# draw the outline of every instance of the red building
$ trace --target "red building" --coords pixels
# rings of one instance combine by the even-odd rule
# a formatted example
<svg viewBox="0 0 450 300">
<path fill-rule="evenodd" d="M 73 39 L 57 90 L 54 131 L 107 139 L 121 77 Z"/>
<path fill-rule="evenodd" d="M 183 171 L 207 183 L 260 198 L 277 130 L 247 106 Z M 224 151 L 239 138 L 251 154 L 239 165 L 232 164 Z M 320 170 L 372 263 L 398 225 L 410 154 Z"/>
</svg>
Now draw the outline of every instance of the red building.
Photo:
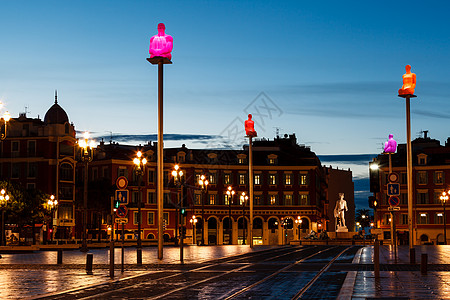
<svg viewBox="0 0 450 300">
<path fill-rule="evenodd" d="M 248 194 L 248 146 L 241 150 L 211 150 L 189 149 L 184 146 L 177 148 L 164 149 L 164 219 L 166 223 L 164 235 L 166 241 L 175 239 L 179 235 L 176 229 L 182 226 L 177 219 L 181 205 L 179 196 L 180 190 L 173 185 L 172 170 L 177 163 L 183 172 L 183 193 L 187 214 L 185 223 L 187 239 L 193 242 L 193 227 L 190 221 L 194 215 L 197 219 L 195 241 L 203 240 L 209 244 L 235 244 L 248 243 L 249 233 L 249 210 L 248 201 L 242 206 L 241 193 Z M 311 230 L 320 231 L 326 227 L 327 213 L 327 178 L 318 158 L 308 147 L 298 145 L 295 135 L 269 140 L 255 140 L 253 146 L 254 182 L 254 209 L 253 232 L 254 244 L 283 244 L 308 234 Z M 129 201 L 125 229 L 125 239 L 136 239 L 138 224 L 137 205 L 140 193 L 142 193 L 142 240 L 153 240 L 157 238 L 157 214 L 156 145 L 128 146 L 115 143 L 106 144 L 102 142 L 98 147 L 94 159 L 89 165 L 89 179 L 94 186 L 106 180 L 112 187 L 119 176 L 125 176 L 128 180 Z M 141 187 L 134 171 L 133 159 L 139 149 L 149 161 L 146 165 Z M 203 174 L 209 182 L 207 190 L 201 188 L 197 182 Z M 107 233 L 107 219 L 108 207 L 103 212 L 103 221 L 102 232 Z M 236 193 L 231 199 L 226 192 L 229 185 Z M 299 216 L 303 220 L 299 229 L 295 221 Z M 350 179 L 350 192 L 353 196 L 353 187 Z M 103 197 L 103 203 L 109 201 Z M 88 238 L 96 238 L 93 234 Z"/>
<path fill-rule="evenodd" d="M 55 102 L 46 113 L 43 121 L 38 118 L 28 118 L 25 113 L 21 113 L 18 118 L 12 118 L 7 126 L 6 139 L 1 142 L 0 169 L 0 179 L 21 183 L 27 189 L 38 189 L 49 195 L 54 195 L 60 204 L 53 219 L 54 237 L 58 239 L 68 239 L 74 236 L 75 219 L 74 215 L 75 185 L 74 177 L 75 173 L 75 130 L 73 124 L 69 123 L 68 116 L 58 103 L 55 95 Z M 50 231 L 46 227 L 45 233 L 49 235 Z"/>
<path fill-rule="evenodd" d="M 445 146 L 441 146 L 439 141 L 428 137 L 424 131 L 424 137 L 415 139 L 412 143 L 413 181 L 413 203 L 412 212 L 414 244 L 439 243 L 444 243 L 444 208 L 440 198 L 443 191 L 449 189 L 450 167 L 450 139 L 446 142 Z M 376 198 L 378 206 L 375 211 L 375 219 L 377 223 L 377 227 L 383 230 L 382 238 L 390 240 L 391 215 L 390 215 L 387 191 L 389 168 L 389 154 L 380 154 L 370 164 L 379 168 L 370 168 L 371 190 Z M 409 244 L 408 209 L 407 175 L 406 162 L 406 144 L 398 145 L 397 154 L 391 155 L 392 171 L 397 174 L 400 187 L 399 206 L 400 210 L 395 212 L 395 226 L 397 230 L 398 244 Z"/>
</svg>

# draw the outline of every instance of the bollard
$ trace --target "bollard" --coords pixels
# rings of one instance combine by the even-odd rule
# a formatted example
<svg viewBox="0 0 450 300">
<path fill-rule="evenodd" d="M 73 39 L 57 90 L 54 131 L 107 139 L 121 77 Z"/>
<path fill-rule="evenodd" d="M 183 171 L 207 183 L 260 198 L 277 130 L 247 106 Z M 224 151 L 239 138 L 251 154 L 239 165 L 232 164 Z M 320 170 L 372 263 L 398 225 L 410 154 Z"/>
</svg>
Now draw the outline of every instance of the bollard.
<svg viewBox="0 0 450 300">
<path fill-rule="evenodd" d="M 57 252 L 57 264 L 62 264 L 63 258 L 63 253 L 62 249 L 58 249 Z"/>
<path fill-rule="evenodd" d="M 86 257 L 86 272 L 88 275 L 92 275 L 93 274 L 92 270 L 93 266 L 93 255 L 92 253 L 88 253 Z"/>
<path fill-rule="evenodd" d="M 410 248 L 410 264 L 416 264 L 415 252 L 415 248 Z"/>
<path fill-rule="evenodd" d="M 373 257 L 374 263 L 374 270 L 375 278 L 379 278 L 380 276 L 380 272 L 379 255 L 379 241 L 377 238 L 374 243 L 374 259 Z"/>
<path fill-rule="evenodd" d="M 421 256 L 421 273 L 422 275 L 426 275 L 427 273 L 427 255 L 426 253 L 422 253 Z"/>
</svg>

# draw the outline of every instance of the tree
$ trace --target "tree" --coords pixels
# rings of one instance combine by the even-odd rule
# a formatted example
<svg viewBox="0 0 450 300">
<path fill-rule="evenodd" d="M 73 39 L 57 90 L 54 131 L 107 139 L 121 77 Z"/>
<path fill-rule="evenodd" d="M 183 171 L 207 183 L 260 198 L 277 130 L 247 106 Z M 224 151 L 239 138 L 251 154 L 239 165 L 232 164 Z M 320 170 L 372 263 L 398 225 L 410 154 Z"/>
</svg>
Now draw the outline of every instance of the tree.
<svg viewBox="0 0 450 300">
<path fill-rule="evenodd" d="M 369 227 L 371 222 L 373 219 L 373 217 L 369 209 L 358 209 L 356 212 L 355 221 L 360 223 L 360 224 L 362 228 Z"/>
</svg>

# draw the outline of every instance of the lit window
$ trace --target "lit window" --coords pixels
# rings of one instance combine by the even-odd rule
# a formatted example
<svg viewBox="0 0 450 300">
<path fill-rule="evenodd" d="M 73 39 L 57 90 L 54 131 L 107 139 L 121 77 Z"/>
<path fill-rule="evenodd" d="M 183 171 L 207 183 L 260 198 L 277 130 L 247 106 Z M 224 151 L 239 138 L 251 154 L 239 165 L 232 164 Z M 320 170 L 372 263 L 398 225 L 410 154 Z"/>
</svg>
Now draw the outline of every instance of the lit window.
<svg viewBox="0 0 450 300">
<path fill-rule="evenodd" d="M 240 174 L 239 177 L 239 184 L 242 185 L 246 185 L 246 175 L 244 174 Z"/>
<path fill-rule="evenodd" d="M 209 194 L 209 205 L 215 205 L 216 203 L 216 195 L 214 194 Z"/>
<path fill-rule="evenodd" d="M 293 199 L 291 194 L 285 194 L 284 197 L 284 205 L 288 206 L 292 206 L 293 204 L 292 198 Z"/>
<path fill-rule="evenodd" d="M 292 175 L 290 174 L 286 174 L 284 175 L 285 177 L 285 185 L 291 185 L 291 179 Z"/>
<path fill-rule="evenodd" d="M 300 205 L 309 205 L 309 195 L 307 194 L 300 194 Z"/>
<path fill-rule="evenodd" d="M 308 185 L 308 174 L 304 173 L 301 173 L 299 179 L 300 177 L 300 185 Z"/>
<path fill-rule="evenodd" d="M 442 171 L 436 171 L 434 175 L 434 183 L 437 184 L 443 184 L 444 182 L 444 172 Z"/>
<path fill-rule="evenodd" d="M 260 179 L 261 178 L 260 174 L 255 174 L 254 177 L 254 183 L 255 185 L 259 185 L 261 184 Z"/>
<path fill-rule="evenodd" d="M 231 181 L 231 174 L 224 174 L 224 184 L 225 184 L 227 185 L 232 184 Z"/>
<path fill-rule="evenodd" d="M 270 205 L 277 205 L 278 203 L 277 199 L 277 195 L 270 195 Z"/>
<path fill-rule="evenodd" d="M 417 222 L 419 224 L 429 224 L 428 214 L 426 213 L 419 213 L 418 219 Z"/>
<path fill-rule="evenodd" d="M 276 174 L 269 174 L 269 184 L 272 185 L 276 185 L 277 183 L 277 179 Z"/>
</svg>

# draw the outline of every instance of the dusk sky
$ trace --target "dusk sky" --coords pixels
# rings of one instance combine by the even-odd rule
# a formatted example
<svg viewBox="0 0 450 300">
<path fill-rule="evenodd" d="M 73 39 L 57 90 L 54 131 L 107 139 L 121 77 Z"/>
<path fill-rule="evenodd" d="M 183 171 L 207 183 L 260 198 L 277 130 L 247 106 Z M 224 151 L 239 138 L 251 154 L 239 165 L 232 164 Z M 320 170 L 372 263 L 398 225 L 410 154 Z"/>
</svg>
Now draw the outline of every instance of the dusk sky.
<svg viewBox="0 0 450 300">
<path fill-rule="evenodd" d="M 174 37 L 172 65 L 165 66 L 164 101 L 165 145 L 171 147 L 185 145 L 192 148 L 241 147 L 245 143 L 243 123 L 248 113 L 253 113 L 258 137 L 273 139 L 277 132 L 281 135 L 295 133 L 300 144 L 305 144 L 318 154 L 381 154 L 383 144 L 391 132 L 399 143 L 406 143 L 405 104 L 397 95 L 407 63 L 417 75 L 416 98 L 411 101 L 412 137 L 418 137 L 423 130 L 429 130 L 429 136 L 444 142 L 450 134 L 447 121 L 450 116 L 450 76 L 449 1 L 227 1 L 0 1 L 0 99 L 14 118 L 26 111 L 28 117 L 42 117 L 54 101 L 54 92 L 58 89 L 58 100 L 79 132 L 89 130 L 98 140 L 102 137 L 123 143 L 139 144 L 157 140 L 157 68 L 147 62 L 150 37 L 157 33 L 158 22 L 166 23 L 166 33 Z M 343 161 L 341 167 L 351 167 L 356 180 L 368 176 L 366 157 L 363 161 Z M 362 188 L 355 187 L 355 196 L 368 185 L 365 180 Z M 328 156 L 323 164 L 332 164 L 333 160 Z"/>
<path fill-rule="evenodd" d="M 350 154 L 379 153 L 391 132 L 400 144 L 406 142 L 405 101 L 397 96 L 407 63 L 417 75 L 416 99 L 412 101 L 412 138 L 418 136 L 422 130 L 429 130 L 430 137 L 445 141 L 450 134 L 450 127 L 445 126 L 450 115 L 450 77 L 447 73 L 450 69 L 449 2 L 445 1 L 319 1 L 240 1 L 0 1 L 0 99 L 14 118 L 26 108 L 28 117 L 42 117 L 54 101 L 54 90 L 58 89 L 58 99 L 78 131 L 91 131 L 95 136 L 155 134 L 157 130 L 157 68 L 146 61 L 150 37 L 157 33 L 156 27 L 159 22 L 166 23 L 166 33 L 174 37 L 173 64 L 165 67 L 164 113 L 166 134 L 196 135 L 188 139 L 165 145 L 178 146 L 183 143 L 192 148 L 231 144 L 240 147 L 245 142 L 243 126 L 242 135 L 230 140 L 229 129 L 244 120 L 248 112 L 253 113 L 259 137 L 273 138 L 278 130 L 280 134 L 296 133 L 299 143 L 309 145 L 316 154 Z M 144 138 L 135 143 L 145 143 Z"/>
</svg>

